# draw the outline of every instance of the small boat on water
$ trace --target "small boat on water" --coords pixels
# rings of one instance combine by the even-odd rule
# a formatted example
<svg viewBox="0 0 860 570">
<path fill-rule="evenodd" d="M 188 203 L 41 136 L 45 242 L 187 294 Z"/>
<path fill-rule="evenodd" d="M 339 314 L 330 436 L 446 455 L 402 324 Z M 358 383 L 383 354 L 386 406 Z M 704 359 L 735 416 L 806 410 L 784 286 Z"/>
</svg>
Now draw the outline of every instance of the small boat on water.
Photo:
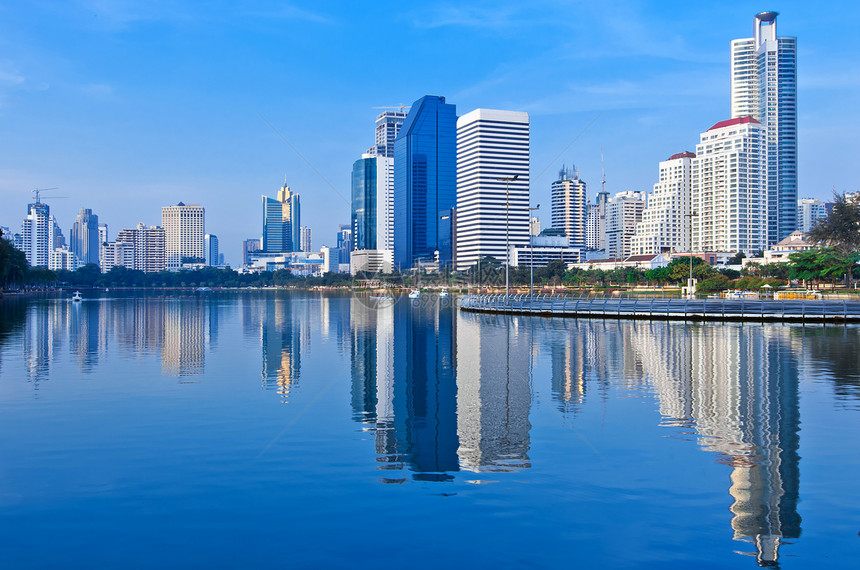
<svg viewBox="0 0 860 570">
<path fill-rule="evenodd" d="M 370 299 L 375 301 L 388 300 L 392 298 L 387 294 L 383 292 L 375 292 L 370 295 Z"/>
<path fill-rule="evenodd" d="M 449 297 L 449 294 L 447 289 L 444 289 L 440 291 L 439 296 L 441 298 L 445 298 Z"/>
<path fill-rule="evenodd" d="M 82 301 L 82 297 L 81 292 L 77 291 L 73 293 L 72 300 L 74 302 L 80 302 Z"/>
<path fill-rule="evenodd" d="M 415 289 L 411 290 L 408 296 L 409 299 L 419 299 L 420 297 L 420 292 L 418 289 Z"/>
</svg>

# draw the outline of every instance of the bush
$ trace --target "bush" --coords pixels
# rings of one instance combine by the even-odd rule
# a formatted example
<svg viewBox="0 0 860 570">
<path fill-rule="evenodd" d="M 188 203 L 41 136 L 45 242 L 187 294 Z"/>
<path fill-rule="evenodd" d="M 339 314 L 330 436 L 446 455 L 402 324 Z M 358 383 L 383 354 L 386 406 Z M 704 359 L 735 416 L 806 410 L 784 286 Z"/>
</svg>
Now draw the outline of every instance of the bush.
<svg viewBox="0 0 860 570">
<path fill-rule="evenodd" d="M 710 277 L 698 283 L 695 291 L 702 293 L 709 293 L 722 291 L 730 288 L 732 284 L 730 279 L 724 275 L 718 275 L 720 274 Z"/>
</svg>

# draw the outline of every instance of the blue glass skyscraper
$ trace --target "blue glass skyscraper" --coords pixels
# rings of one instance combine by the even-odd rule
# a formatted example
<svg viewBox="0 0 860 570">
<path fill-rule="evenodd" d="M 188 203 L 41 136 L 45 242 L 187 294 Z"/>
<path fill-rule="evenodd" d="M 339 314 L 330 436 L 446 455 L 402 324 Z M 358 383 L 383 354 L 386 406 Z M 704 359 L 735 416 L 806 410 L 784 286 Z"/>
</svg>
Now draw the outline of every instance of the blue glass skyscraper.
<svg viewBox="0 0 860 570">
<path fill-rule="evenodd" d="M 353 242 L 357 250 L 377 250 L 377 220 L 378 214 L 376 205 L 377 199 L 377 180 L 376 157 L 365 156 L 354 163 L 352 174 L 352 218 Z"/>
<path fill-rule="evenodd" d="M 446 222 L 456 204 L 456 106 L 445 102 L 445 97 L 424 96 L 413 104 L 394 144 L 394 262 L 396 267 L 402 270 L 410 268 L 418 261 L 432 261 L 438 251 L 440 266 L 450 265 L 452 258 L 451 231 Z"/>
<path fill-rule="evenodd" d="M 262 251 L 269 253 L 287 253 L 299 250 L 300 238 L 300 209 L 299 196 L 291 192 L 286 182 L 279 191 L 276 200 L 263 195 L 263 220 Z"/>
</svg>

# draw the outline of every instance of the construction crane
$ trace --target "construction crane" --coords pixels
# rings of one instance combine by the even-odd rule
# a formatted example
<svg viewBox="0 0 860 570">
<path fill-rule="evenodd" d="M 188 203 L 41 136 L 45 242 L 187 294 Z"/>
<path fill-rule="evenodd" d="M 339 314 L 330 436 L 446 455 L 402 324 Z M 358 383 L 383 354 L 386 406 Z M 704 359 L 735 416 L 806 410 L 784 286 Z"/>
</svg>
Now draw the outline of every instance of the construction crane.
<svg viewBox="0 0 860 570">
<path fill-rule="evenodd" d="M 412 107 L 410 106 L 406 106 L 402 103 L 397 106 L 380 106 L 370 107 L 373 109 L 394 109 L 398 110 L 402 112 L 408 111 Z"/>
<path fill-rule="evenodd" d="M 40 203 L 40 193 L 52 190 L 57 190 L 59 187 L 53 187 L 51 188 L 36 188 L 32 191 L 34 194 L 36 199 L 36 203 Z M 67 198 L 67 196 L 48 196 L 52 199 L 63 198 Z"/>
</svg>

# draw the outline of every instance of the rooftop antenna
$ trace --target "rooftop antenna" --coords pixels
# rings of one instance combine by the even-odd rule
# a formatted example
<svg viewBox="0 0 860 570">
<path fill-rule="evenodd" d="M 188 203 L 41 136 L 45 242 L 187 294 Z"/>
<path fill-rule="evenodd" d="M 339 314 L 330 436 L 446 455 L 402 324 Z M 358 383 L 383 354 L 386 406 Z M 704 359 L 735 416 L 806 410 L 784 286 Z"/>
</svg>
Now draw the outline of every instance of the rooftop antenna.
<svg viewBox="0 0 860 570">
<path fill-rule="evenodd" d="M 601 192 L 605 194 L 605 186 L 606 180 L 605 173 L 605 169 L 604 158 L 603 149 L 601 146 L 601 161 L 602 171 Z"/>
</svg>

